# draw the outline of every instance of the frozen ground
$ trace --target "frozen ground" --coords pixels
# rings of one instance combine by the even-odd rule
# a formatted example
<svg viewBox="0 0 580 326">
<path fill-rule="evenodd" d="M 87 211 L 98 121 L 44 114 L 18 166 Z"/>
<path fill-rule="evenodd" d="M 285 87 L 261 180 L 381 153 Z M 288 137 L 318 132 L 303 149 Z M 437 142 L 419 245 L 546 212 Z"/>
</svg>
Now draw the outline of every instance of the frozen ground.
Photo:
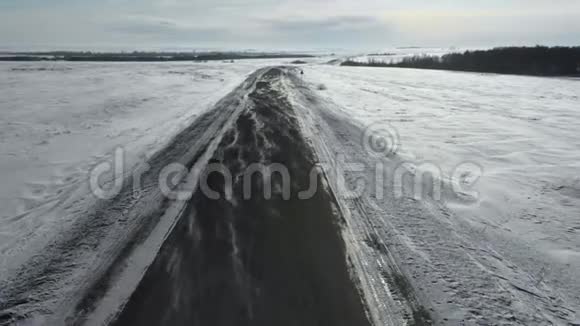
<svg viewBox="0 0 580 326">
<path fill-rule="evenodd" d="M 304 77 L 289 69 L 272 86 L 278 99 L 288 99 L 302 132 L 323 165 L 348 227 L 344 231 L 348 254 L 369 306 L 369 313 L 376 325 L 394 325 L 413 320 L 425 310 L 440 324 L 472 324 L 567 325 L 579 323 L 580 291 L 580 178 L 580 113 L 577 109 L 580 93 L 577 80 L 401 69 L 339 67 L 314 63 L 302 66 Z M 90 292 L 90 275 L 107 274 L 104 270 L 140 230 L 139 224 L 151 224 L 150 236 L 136 252 L 96 310 L 97 318 L 106 318 L 119 304 L 113 297 L 130 295 L 168 236 L 185 203 L 165 204 L 151 187 L 137 198 L 129 191 L 115 200 L 94 205 L 86 187 L 87 171 L 121 145 L 125 149 L 127 170 L 145 158 L 157 168 L 171 160 L 203 166 L 211 158 L 223 137 L 247 106 L 248 98 L 264 71 L 259 71 L 234 90 L 253 71 L 276 61 L 239 61 L 235 64 L 215 63 L 193 64 L 119 64 L 13 63 L 0 65 L 0 175 L 2 182 L 0 189 L 0 307 L 9 307 L 8 314 L 0 314 L 0 323 L 10 318 L 30 318 L 29 311 L 49 315 L 61 310 L 68 315 L 77 301 L 62 298 Z M 401 165 L 415 177 L 429 171 L 441 184 L 441 198 L 396 196 L 397 187 L 388 182 Z M 363 141 L 366 129 L 372 125 L 395 141 L 394 153 L 373 153 Z M 334 168 L 344 168 L 347 162 L 362 163 L 367 169 L 345 177 L 346 184 L 334 183 L 341 176 L 333 174 Z M 363 179 L 375 190 L 350 198 L 343 194 Z M 379 197 L 375 167 L 379 162 L 388 174 Z M 474 182 L 473 186 L 456 191 L 454 184 Z M 154 187 L 154 170 L 145 184 Z M 63 239 L 52 242 L 53 236 L 64 234 Z M 156 224 L 148 216 L 161 216 Z"/>
</svg>

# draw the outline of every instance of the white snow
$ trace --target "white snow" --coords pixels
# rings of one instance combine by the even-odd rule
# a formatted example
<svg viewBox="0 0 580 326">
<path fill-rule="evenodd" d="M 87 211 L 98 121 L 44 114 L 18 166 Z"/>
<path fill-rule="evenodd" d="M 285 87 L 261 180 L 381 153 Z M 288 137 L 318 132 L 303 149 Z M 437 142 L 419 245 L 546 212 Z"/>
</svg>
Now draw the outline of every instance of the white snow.
<svg viewBox="0 0 580 326">
<path fill-rule="evenodd" d="M 246 76 L 261 66 L 278 63 L 274 60 L 242 60 L 235 63 L 71 63 L 58 62 L 12 63 L 0 63 L 0 210 L 0 274 L 11 265 L 8 261 L 25 259 L 25 245 L 31 238 L 41 236 L 48 238 L 58 227 L 64 227 L 65 221 L 49 212 L 62 201 L 87 195 L 77 190 L 86 187 L 89 169 L 104 160 L 109 161 L 117 147 L 122 147 L 125 155 L 125 167 L 128 168 L 157 151 L 178 132 L 244 80 Z"/>
<path fill-rule="evenodd" d="M 580 134 L 580 80 L 404 69 L 339 67 L 320 63 L 300 66 L 311 89 L 325 101 L 320 106 L 361 127 L 384 123 L 400 141 L 396 160 L 417 166 L 427 163 L 440 169 L 442 179 L 454 174 L 456 168 L 468 162 L 484 172 L 474 185 L 476 201 L 460 201 L 444 192 L 441 201 L 380 202 L 370 196 L 344 204 L 343 209 L 351 211 L 351 254 L 359 255 L 358 266 L 378 303 L 390 294 L 378 288 L 388 286 L 374 273 L 389 262 L 378 258 L 362 241 L 370 231 L 379 233 L 403 272 L 409 276 L 418 295 L 437 319 L 456 325 L 461 321 L 488 323 L 504 322 L 569 324 L 580 320 Z M 49 237 L 76 217 L 74 211 L 68 212 L 66 222 L 50 212 L 59 204 L 84 195 L 88 169 L 109 157 L 118 145 L 124 148 L 128 167 L 162 148 L 172 137 L 261 66 L 276 64 L 281 60 L 249 60 L 230 63 L 116 63 L 0 63 L 0 271 L 0 277 L 30 256 L 26 245 L 35 237 Z M 308 112 L 310 104 L 298 100 L 301 90 L 296 90 L 295 100 L 306 109 L 301 112 L 304 126 L 318 126 L 311 136 L 322 158 L 332 159 L 332 150 L 368 163 L 373 159 L 352 145 L 354 132 L 341 122 L 334 124 Z M 371 309 L 390 311 L 398 310 L 385 304 Z M 306 60 L 324 62 L 330 58 Z"/>
<path fill-rule="evenodd" d="M 502 305 L 520 321 L 537 322 L 541 321 L 564 325 L 578 320 L 580 312 L 580 165 L 580 81 L 576 79 L 531 77 L 389 68 L 310 66 L 305 71 L 304 79 L 326 100 L 326 107 L 362 126 L 383 122 L 400 140 L 397 158 L 417 167 L 427 163 L 440 169 L 442 178 L 452 175 L 456 167 L 468 163 L 482 169 L 483 175 L 474 185 L 478 200 L 466 202 L 445 196 L 435 206 L 425 198 L 423 205 L 436 212 L 438 204 L 451 212 L 451 217 L 442 216 L 443 222 L 422 220 L 409 210 L 393 213 L 396 207 L 383 205 L 390 217 L 375 216 L 376 222 L 393 230 L 388 235 L 397 237 L 399 245 L 394 245 L 402 269 L 412 276 L 419 293 L 439 315 L 455 323 L 464 320 L 476 320 L 480 312 L 488 322 L 510 321 L 511 317 L 499 312 Z M 330 146 L 341 152 L 339 142 Z M 358 154 L 354 161 L 365 159 Z"/>
</svg>

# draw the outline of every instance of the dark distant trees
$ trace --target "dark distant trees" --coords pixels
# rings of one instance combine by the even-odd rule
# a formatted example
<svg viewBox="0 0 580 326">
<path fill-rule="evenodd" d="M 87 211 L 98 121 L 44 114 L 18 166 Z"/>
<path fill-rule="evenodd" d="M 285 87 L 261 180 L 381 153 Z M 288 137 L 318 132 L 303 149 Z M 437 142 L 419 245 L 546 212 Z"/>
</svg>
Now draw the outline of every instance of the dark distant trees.
<svg viewBox="0 0 580 326">
<path fill-rule="evenodd" d="M 155 62 L 178 61 L 195 61 L 202 62 L 215 60 L 230 61 L 238 59 L 260 59 L 309 58 L 313 55 L 294 53 L 264 53 L 242 52 L 206 52 L 202 53 L 188 52 L 141 52 L 137 51 L 129 52 L 104 53 L 94 52 L 78 52 L 56 51 L 54 52 L 31 52 L 13 53 L 6 55 L 0 57 L 0 61 L 76 61 L 83 62 L 87 61 L 110 62 Z"/>
<path fill-rule="evenodd" d="M 551 47 L 538 46 L 534 47 L 506 47 L 487 50 L 467 51 L 463 53 L 452 53 L 441 56 L 418 56 L 408 57 L 399 62 L 379 62 L 372 60 L 366 63 L 355 62 L 350 60 L 346 61 L 341 65 L 350 66 L 400 67 L 405 68 L 434 69 L 511 74 L 547 76 L 580 76 L 580 47 Z"/>
</svg>

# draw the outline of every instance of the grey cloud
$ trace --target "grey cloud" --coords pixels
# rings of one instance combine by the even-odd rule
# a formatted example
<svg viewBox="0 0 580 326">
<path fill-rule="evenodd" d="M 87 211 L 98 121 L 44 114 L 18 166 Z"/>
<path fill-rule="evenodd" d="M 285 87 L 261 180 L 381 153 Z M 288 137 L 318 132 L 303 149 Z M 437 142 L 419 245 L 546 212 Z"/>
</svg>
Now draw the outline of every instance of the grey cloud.
<svg viewBox="0 0 580 326">
<path fill-rule="evenodd" d="M 173 41 L 202 42 L 210 43 L 218 40 L 221 41 L 231 39 L 232 36 L 228 30 L 224 28 L 219 28 L 205 27 L 181 24 L 181 23 L 167 19 L 160 18 L 158 19 L 147 18 L 145 19 L 129 19 L 123 20 L 110 24 L 108 28 L 111 32 L 124 34 L 127 36 L 154 41 L 164 41 L 162 42 Z"/>
<path fill-rule="evenodd" d="M 363 16 L 343 16 L 318 19 L 298 19 L 276 20 L 262 20 L 261 22 L 264 29 L 270 32 L 273 36 L 277 36 L 280 40 L 291 41 L 330 43 L 333 45 L 345 45 L 349 44 L 358 45 L 375 42 L 380 43 L 386 43 L 390 28 L 389 26 L 373 17 Z"/>
<path fill-rule="evenodd" d="M 363 29 L 369 27 L 375 27 L 379 25 L 377 21 L 374 17 L 352 16 L 347 16 L 343 17 L 335 17 L 319 19 L 308 19 L 300 20 L 302 19 L 286 20 L 276 20 L 264 21 L 274 29 L 284 31 L 306 30 L 310 29 L 319 30 L 334 30 L 357 29 Z"/>
<path fill-rule="evenodd" d="M 208 27 L 204 24 L 195 25 L 195 20 L 188 21 L 167 19 L 161 17 L 141 16 L 128 16 L 107 24 L 109 30 L 113 33 L 122 34 L 134 40 L 159 41 L 165 42 L 178 40 L 198 44 L 208 44 L 220 42 L 230 42 L 243 43 L 249 46 L 265 44 L 290 46 L 295 45 L 334 46 L 341 47 L 364 46 L 374 44 L 387 44 L 388 26 L 372 17 L 360 16 L 347 16 L 318 19 L 302 19 L 298 18 L 286 19 L 248 19 L 242 22 L 232 22 L 226 25 L 217 25 L 213 27 Z"/>
</svg>

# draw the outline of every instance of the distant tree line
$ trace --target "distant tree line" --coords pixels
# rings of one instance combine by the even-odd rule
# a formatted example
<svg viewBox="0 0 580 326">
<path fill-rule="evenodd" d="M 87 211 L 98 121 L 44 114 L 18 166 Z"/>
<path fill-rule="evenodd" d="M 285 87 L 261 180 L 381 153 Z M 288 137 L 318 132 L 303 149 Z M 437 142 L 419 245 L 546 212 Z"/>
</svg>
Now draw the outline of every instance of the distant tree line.
<svg viewBox="0 0 580 326">
<path fill-rule="evenodd" d="M 366 62 L 357 62 L 349 59 L 341 64 L 345 66 L 399 67 L 404 68 L 432 69 L 510 74 L 549 76 L 580 76 L 580 47 L 551 47 L 538 46 L 534 47 L 506 47 L 487 50 L 467 51 L 463 53 L 452 53 L 441 56 L 431 56 L 425 55 L 408 57 L 399 62 L 388 62 L 373 60 Z"/>
<path fill-rule="evenodd" d="M 206 61 L 221 60 L 250 59 L 271 59 L 294 58 L 307 58 L 313 56 L 304 54 L 264 53 L 236 52 L 206 52 L 202 53 L 172 52 L 126 52 L 114 53 L 80 52 L 54 51 L 56 52 L 32 52 L 10 53 L 0 57 L 0 61 L 88 61 L 111 62 L 155 62 L 178 61 Z"/>
</svg>

